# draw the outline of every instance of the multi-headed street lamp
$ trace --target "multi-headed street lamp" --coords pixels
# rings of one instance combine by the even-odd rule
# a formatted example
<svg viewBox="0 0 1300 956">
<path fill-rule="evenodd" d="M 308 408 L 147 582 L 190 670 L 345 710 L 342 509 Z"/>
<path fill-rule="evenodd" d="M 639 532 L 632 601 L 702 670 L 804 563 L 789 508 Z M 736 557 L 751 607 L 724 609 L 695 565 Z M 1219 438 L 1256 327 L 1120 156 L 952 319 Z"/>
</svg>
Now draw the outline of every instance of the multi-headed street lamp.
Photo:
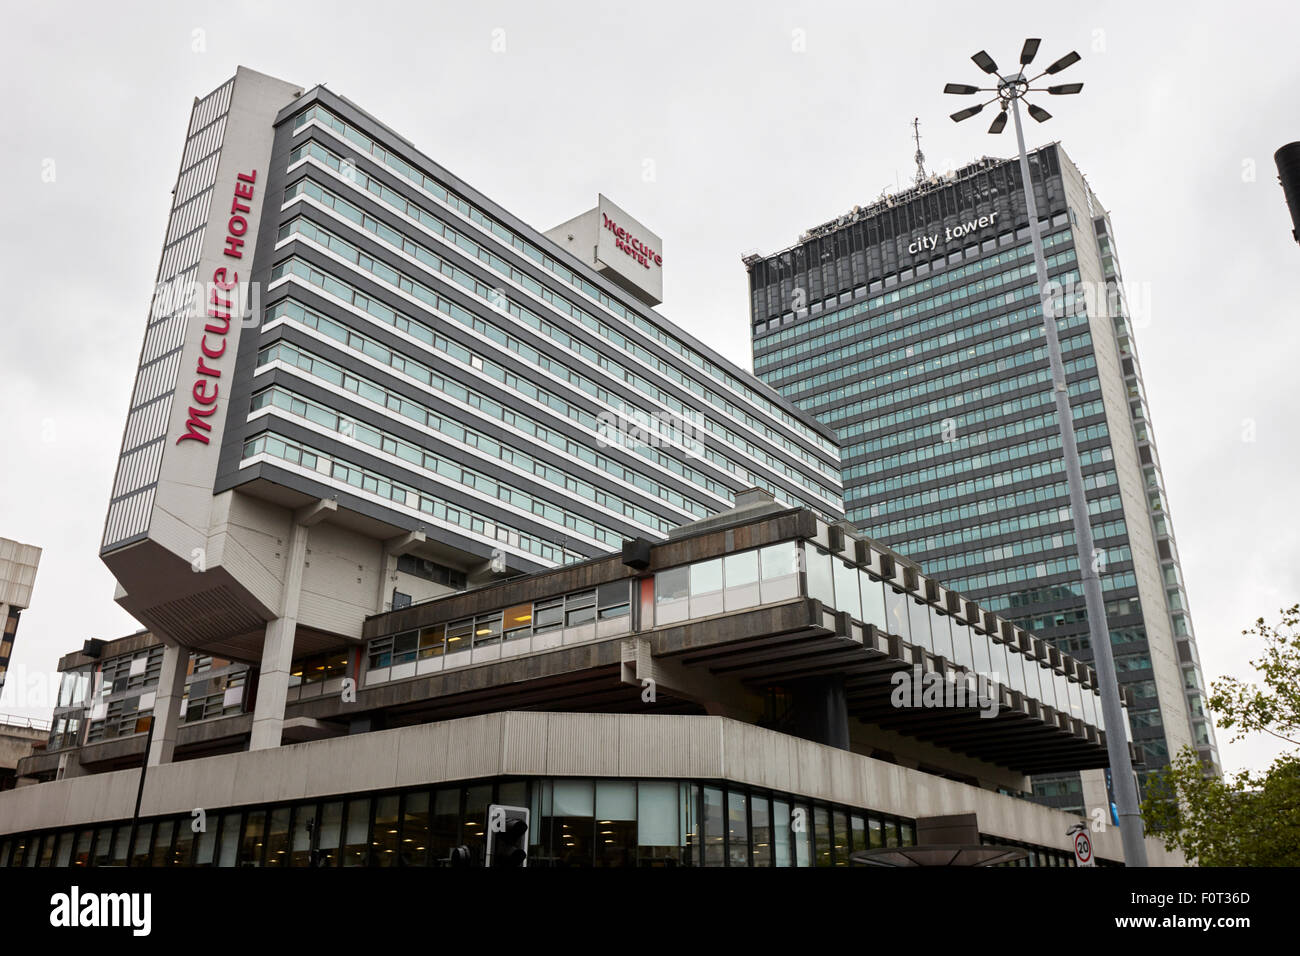
<svg viewBox="0 0 1300 956">
<path fill-rule="evenodd" d="M 1045 76 L 1054 76 L 1080 60 L 1078 52 L 1069 52 L 1032 78 L 1026 70 L 1037 54 L 1040 39 L 1027 39 L 1021 50 L 1018 72 L 1002 75 L 993 59 L 982 50 L 971 58 L 980 69 L 999 80 L 997 86 L 988 88 L 956 83 L 946 84 L 944 93 L 963 95 L 992 92 L 995 97 L 951 115 L 957 123 L 976 115 L 996 101 L 1001 107 L 989 128 L 991 134 L 1001 133 L 1006 126 L 1008 110 L 1014 119 L 1019 151 L 1019 161 L 1034 256 L 1067 479 L 1087 616 L 1106 729 L 1107 747 L 1126 863 L 1129 867 L 1148 865 L 1135 781 L 1130 758 L 1100 578 L 1099 557 L 1095 550 L 1053 304 L 1021 120 L 1020 104 L 1030 92 L 1045 92 L 1050 95 L 1078 94 L 1084 84 L 1070 83 L 1035 89 L 1030 85 Z M 1031 117 L 1040 123 L 1052 118 L 1048 111 L 1024 101 Z"/>
</svg>

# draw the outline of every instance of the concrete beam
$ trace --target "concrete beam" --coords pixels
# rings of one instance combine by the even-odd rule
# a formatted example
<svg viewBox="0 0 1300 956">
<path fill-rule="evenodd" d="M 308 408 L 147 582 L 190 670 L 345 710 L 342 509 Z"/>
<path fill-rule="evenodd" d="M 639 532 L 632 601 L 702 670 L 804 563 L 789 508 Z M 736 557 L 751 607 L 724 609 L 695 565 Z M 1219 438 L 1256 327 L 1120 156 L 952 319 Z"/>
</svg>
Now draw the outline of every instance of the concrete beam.
<svg viewBox="0 0 1300 956">
<path fill-rule="evenodd" d="M 337 512 L 338 504 L 336 498 L 320 499 L 316 502 L 297 509 L 294 514 L 294 524 L 306 527 L 314 526 Z"/>
<path fill-rule="evenodd" d="M 652 685 L 655 692 L 694 701 L 704 707 L 708 713 L 740 720 L 758 721 L 764 710 L 762 698 L 748 691 L 739 682 L 717 678 L 698 668 L 686 668 L 678 662 L 654 657 L 650 641 L 643 637 L 633 637 L 622 640 L 620 678 L 622 683 L 640 687 L 646 692 Z M 654 681 L 649 685 L 644 681 Z"/>
<path fill-rule="evenodd" d="M 421 530 L 417 530 L 388 539 L 384 543 L 384 549 L 386 554 L 397 556 L 408 554 L 427 541 L 427 534 Z"/>
</svg>

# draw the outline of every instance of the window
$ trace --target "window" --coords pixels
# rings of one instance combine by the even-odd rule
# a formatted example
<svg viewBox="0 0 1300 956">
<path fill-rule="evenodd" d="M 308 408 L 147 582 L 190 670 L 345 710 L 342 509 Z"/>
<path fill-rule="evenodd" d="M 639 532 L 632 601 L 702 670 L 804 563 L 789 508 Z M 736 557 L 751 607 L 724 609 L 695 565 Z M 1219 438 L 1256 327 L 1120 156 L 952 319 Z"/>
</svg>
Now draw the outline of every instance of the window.
<svg viewBox="0 0 1300 956">
<path fill-rule="evenodd" d="M 446 628 L 446 653 L 450 654 L 470 650 L 474 631 L 474 622 L 472 617 L 449 623 Z"/>
<path fill-rule="evenodd" d="M 732 790 L 727 793 L 727 821 L 728 831 L 727 838 L 728 866 L 745 867 L 750 865 L 748 801 L 745 793 Z"/>
<path fill-rule="evenodd" d="M 692 597 L 710 594 L 723 589 L 723 563 L 721 558 L 698 562 L 689 566 L 690 578 L 690 592 Z"/>
<path fill-rule="evenodd" d="M 723 793 L 720 789 L 704 786 L 701 822 L 701 838 L 704 866 L 722 866 L 726 865 L 725 844 L 725 835 L 723 813 Z"/>
<path fill-rule="evenodd" d="M 856 568 L 837 558 L 832 558 L 833 580 L 835 591 L 835 606 L 837 610 L 848 612 L 853 620 L 862 620 L 862 614 L 860 586 Z"/>
<path fill-rule="evenodd" d="M 638 865 L 652 867 L 677 865 L 682 862 L 681 808 L 682 788 L 676 781 L 639 781 L 637 785 L 637 827 L 636 846 Z"/>
<path fill-rule="evenodd" d="M 347 804 L 345 836 L 340 856 L 342 867 L 368 866 L 370 845 L 369 840 L 371 799 L 367 797 L 350 800 Z"/>
<path fill-rule="evenodd" d="M 922 647 L 931 652 L 935 651 L 930 615 L 930 606 L 914 597 L 909 597 L 905 599 L 909 617 L 912 644 Z"/>
<path fill-rule="evenodd" d="M 859 586 L 862 609 L 862 621 L 877 628 L 888 631 L 886 619 L 884 586 L 882 582 L 864 572 L 859 572 Z"/>
<path fill-rule="evenodd" d="M 431 835 L 430 794 L 426 791 L 407 794 L 403 799 L 403 812 L 398 853 L 398 863 L 403 866 L 426 866 Z"/>
<path fill-rule="evenodd" d="M 759 551 L 751 550 L 742 553 L 728 556 L 724 559 L 725 603 L 725 610 L 729 611 L 760 604 L 759 567 Z"/>
<path fill-rule="evenodd" d="M 409 631 L 395 636 L 393 641 L 392 662 L 395 665 L 415 662 L 418 649 L 418 631 Z"/>
<path fill-rule="evenodd" d="M 418 657 L 421 660 L 442 656 L 445 648 L 445 629 L 444 625 L 439 624 L 424 628 L 420 631 Z"/>
<path fill-rule="evenodd" d="M 694 618 L 705 617 L 724 611 L 723 591 L 723 560 L 718 558 L 695 563 L 689 566 L 690 592 L 690 616 Z"/>
<path fill-rule="evenodd" d="M 831 557 L 828 553 L 810 546 L 805 548 L 807 567 L 807 591 L 808 597 L 820 600 L 826 608 L 835 608 L 834 584 L 832 574 Z"/>
<path fill-rule="evenodd" d="M 889 633 L 899 637 L 908 642 L 912 642 L 907 604 L 909 599 L 906 594 L 886 585 L 885 590 L 886 616 L 886 629 Z"/>
<path fill-rule="evenodd" d="M 401 833 L 399 829 L 399 796 L 395 794 L 387 794 L 376 798 L 373 831 L 373 865 L 380 867 L 393 867 L 399 865 L 399 850 L 401 846 Z"/>
<path fill-rule="evenodd" d="M 796 597 L 799 593 L 799 573 L 802 557 L 802 551 L 798 543 L 794 541 L 762 548 L 759 553 L 762 579 L 760 588 L 762 603 L 771 603 Z"/>
<path fill-rule="evenodd" d="M 554 865 L 562 867 L 588 867 L 592 865 L 595 821 L 594 814 L 594 781 L 579 779 L 556 779 L 552 784 L 551 805 L 542 809 L 551 812 L 543 817 L 543 833 L 549 832 L 554 855 Z"/>
<path fill-rule="evenodd" d="M 628 580 L 621 580 L 601 585 L 597 591 L 598 618 L 604 620 L 628 616 L 630 612 L 630 588 Z"/>
<path fill-rule="evenodd" d="M 685 567 L 678 567 L 659 572 L 655 576 L 655 625 L 661 625 L 684 620 L 688 617 L 689 579 L 689 569 Z"/>
<path fill-rule="evenodd" d="M 792 853 L 791 808 L 787 801 L 777 799 L 772 802 L 772 865 L 779 867 L 789 867 L 793 865 Z M 755 843 L 759 840 L 758 820 L 756 815 L 755 826 Z"/>
<path fill-rule="evenodd" d="M 596 782 L 595 803 L 595 865 L 599 867 L 624 867 L 632 865 L 637 839 L 637 785 L 635 781 L 625 780 L 602 780 Z"/>
<path fill-rule="evenodd" d="M 475 648 L 494 645 L 500 643 L 502 635 L 502 612 L 477 616 L 475 626 L 473 644 Z"/>
<path fill-rule="evenodd" d="M 829 867 L 833 865 L 832 850 L 832 835 L 830 829 L 830 814 L 825 806 L 814 806 L 812 820 L 814 834 L 815 860 L 814 865 L 818 867 Z"/>
<path fill-rule="evenodd" d="M 509 641 L 529 637 L 532 631 L 533 615 L 533 608 L 531 604 L 520 604 L 506 609 L 503 613 L 504 640 Z"/>
<path fill-rule="evenodd" d="M 592 590 L 569 595 L 565 600 L 565 628 L 572 627 L 593 622 L 596 617 L 596 592 Z"/>
<path fill-rule="evenodd" d="M 265 839 L 266 812 L 261 810 L 256 810 L 248 813 L 240 845 L 237 866 L 261 866 Z"/>
<path fill-rule="evenodd" d="M 535 634 L 542 634 L 562 627 L 564 620 L 564 599 L 560 597 L 538 602 L 534 606 L 533 612 L 534 616 L 533 626 Z"/>
<path fill-rule="evenodd" d="M 737 554 L 727 556 L 724 561 L 724 574 L 726 588 L 732 588 L 756 584 L 759 580 L 759 551 L 751 550 Z"/>
</svg>

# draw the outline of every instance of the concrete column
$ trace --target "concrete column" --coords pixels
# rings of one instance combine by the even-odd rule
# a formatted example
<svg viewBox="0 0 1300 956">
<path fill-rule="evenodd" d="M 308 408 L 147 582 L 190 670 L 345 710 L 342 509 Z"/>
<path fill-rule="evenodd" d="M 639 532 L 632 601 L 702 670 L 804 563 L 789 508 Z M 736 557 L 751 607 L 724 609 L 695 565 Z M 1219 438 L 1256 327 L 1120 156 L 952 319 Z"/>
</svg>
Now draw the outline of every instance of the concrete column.
<svg viewBox="0 0 1300 956">
<path fill-rule="evenodd" d="M 295 517 L 290 534 L 282 594 L 280 617 L 268 623 L 259 672 L 257 693 L 249 746 L 250 750 L 268 749 L 280 746 L 292 662 L 305 558 L 310 526 L 301 519 L 307 515 L 300 511 Z M 320 512 L 319 508 L 311 513 L 310 523 L 314 523 Z"/>
<path fill-rule="evenodd" d="M 397 559 L 415 550 L 426 541 L 426 533 L 422 530 L 417 530 L 387 540 L 381 543 L 380 552 L 379 576 L 376 598 L 376 614 L 390 610 L 389 591 L 396 573 Z"/>
<path fill-rule="evenodd" d="M 808 740 L 845 750 L 850 750 L 849 726 L 843 677 L 838 674 L 824 677 L 814 677 L 792 682 L 789 686 L 792 699 L 790 733 Z"/>
<path fill-rule="evenodd" d="M 172 762 L 180 723 L 180 705 L 185 692 L 185 685 L 191 653 L 188 648 L 177 644 L 167 643 L 164 648 L 160 677 L 153 710 L 153 737 L 147 757 L 147 766 L 154 766 Z"/>
</svg>

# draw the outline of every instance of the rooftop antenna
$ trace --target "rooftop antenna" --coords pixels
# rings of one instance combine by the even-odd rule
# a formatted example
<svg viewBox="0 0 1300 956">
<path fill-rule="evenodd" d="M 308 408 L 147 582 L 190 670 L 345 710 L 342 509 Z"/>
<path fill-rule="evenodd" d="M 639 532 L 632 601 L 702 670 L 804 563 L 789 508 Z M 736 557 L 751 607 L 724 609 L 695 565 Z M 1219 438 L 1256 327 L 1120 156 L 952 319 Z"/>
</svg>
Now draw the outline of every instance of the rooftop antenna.
<svg viewBox="0 0 1300 956">
<path fill-rule="evenodd" d="M 915 181 L 917 185 L 921 185 L 928 176 L 924 164 L 925 158 L 920 145 L 919 122 L 919 117 L 915 117 L 913 122 L 914 132 L 914 140 L 916 147 L 915 157 L 916 165 L 916 174 Z"/>
</svg>

